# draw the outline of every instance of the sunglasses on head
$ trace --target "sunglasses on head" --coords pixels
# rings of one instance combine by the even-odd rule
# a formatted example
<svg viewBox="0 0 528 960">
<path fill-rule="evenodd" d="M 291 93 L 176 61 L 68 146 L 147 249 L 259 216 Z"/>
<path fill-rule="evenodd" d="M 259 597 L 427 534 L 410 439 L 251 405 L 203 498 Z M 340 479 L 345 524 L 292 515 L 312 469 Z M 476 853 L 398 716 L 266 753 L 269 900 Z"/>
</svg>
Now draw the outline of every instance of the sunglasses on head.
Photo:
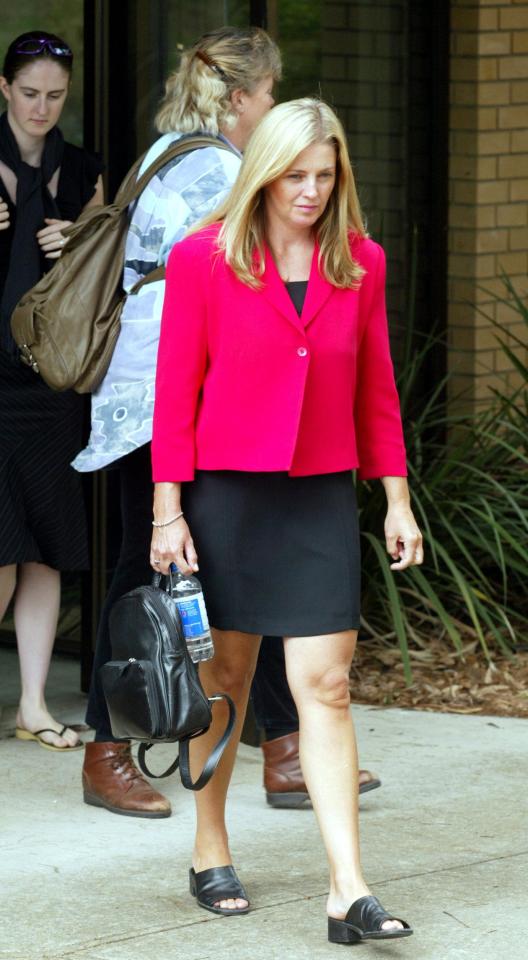
<svg viewBox="0 0 528 960">
<path fill-rule="evenodd" d="M 15 49 L 16 54 L 29 55 L 37 55 L 41 53 L 46 49 L 53 55 L 58 57 L 73 58 L 73 51 L 65 44 L 61 44 L 47 38 L 30 38 L 19 43 Z"/>
</svg>

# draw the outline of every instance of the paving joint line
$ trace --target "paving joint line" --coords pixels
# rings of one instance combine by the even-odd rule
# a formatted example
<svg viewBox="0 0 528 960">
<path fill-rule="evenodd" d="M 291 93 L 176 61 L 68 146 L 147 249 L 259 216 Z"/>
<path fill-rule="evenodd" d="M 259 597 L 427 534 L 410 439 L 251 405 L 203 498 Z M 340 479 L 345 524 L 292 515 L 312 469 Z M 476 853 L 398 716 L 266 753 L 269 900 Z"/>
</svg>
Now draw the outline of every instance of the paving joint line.
<svg viewBox="0 0 528 960">
<path fill-rule="evenodd" d="M 519 857 L 528 856 L 528 850 L 515 853 L 498 856 L 494 856 L 461 864 L 442 867 L 431 870 L 392 877 L 385 880 L 377 881 L 371 885 L 376 886 L 407 879 L 430 876 L 441 873 L 457 870 L 461 870 L 489 863 L 499 862 L 505 860 L 510 860 Z"/>
<path fill-rule="evenodd" d="M 182 923 L 137 932 L 133 934 L 121 935 L 108 939 L 94 941 L 54 955 L 43 955 L 32 960 L 75 960 L 76 956 L 91 950 L 104 949 L 109 946 L 144 939 L 149 936 L 156 936 L 163 933 L 174 932 L 196 926 L 200 924 L 213 922 L 213 918 L 198 918 Z M 490 863 L 498 862 L 528 855 L 528 850 L 517 853 L 487 858 L 466 863 L 449 866 L 429 871 L 392 877 L 379 881 L 375 881 L 372 885 L 377 887 L 403 880 L 412 879 L 450 872 L 456 870 L 462 870 Z M 272 910 L 285 905 L 322 899 L 328 895 L 328 891 L 307 896 L 293 897 L 273 904 L 254 907 L 251 911 L 252 915 Z"/>
</svg>

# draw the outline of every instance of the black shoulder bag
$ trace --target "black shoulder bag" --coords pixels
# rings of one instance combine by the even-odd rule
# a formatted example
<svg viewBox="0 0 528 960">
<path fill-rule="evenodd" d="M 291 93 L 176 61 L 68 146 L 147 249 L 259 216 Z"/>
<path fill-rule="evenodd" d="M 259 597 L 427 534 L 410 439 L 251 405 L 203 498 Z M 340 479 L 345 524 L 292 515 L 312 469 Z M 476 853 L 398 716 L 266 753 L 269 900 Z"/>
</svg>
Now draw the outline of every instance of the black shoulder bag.
<svg viewBox="0 0 528 960">
<path fill-rule="evenodd" d="M 220 693 L 208 698 L 201 685 L 196 667 L 188 653 L 177 605 L 168 592 L 161 588 L 162 575 L 154 574 L 152 585 L 139 587 L 122 596 L 112 607 L 109 623 L 113 660 L 102 665 L 100 673 L 114 738 L 140 741 L 138 761 L 143 772 L 152 777 L 166 777 L 179 768 L 183 785 L 188 789 L 198 790 L 204 787 L 213 775 L 233 731 L 236 713 L 234 704 L 228 695 Z M 199 777 L 193 782 L 190 771 L 188 741 L 207 732 L 212 720 L 212 703 L 225 700 L 230 711 L 225 731 L 213 749 Z M 179 742 L 179 755 L 164 773 L 156 775 L 149 770 L 145 761 L 145 753 L 158 742 Z"/>
</svg>

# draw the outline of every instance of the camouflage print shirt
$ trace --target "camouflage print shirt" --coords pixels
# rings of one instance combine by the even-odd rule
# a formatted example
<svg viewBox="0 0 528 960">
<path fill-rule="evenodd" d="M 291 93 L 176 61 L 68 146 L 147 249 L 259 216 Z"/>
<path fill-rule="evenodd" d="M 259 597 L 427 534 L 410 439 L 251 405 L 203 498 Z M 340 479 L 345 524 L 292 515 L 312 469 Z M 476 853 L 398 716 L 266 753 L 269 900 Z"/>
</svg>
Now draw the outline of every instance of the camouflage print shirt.
<svg viewBox="0 0 528 960">
<path fill-rule="evenodd" d="M 164 280 L 145 285 L 126 300 L 121 318 L 121 330 L 107 374 L 91 400 L 91 432 L 88 444 L 72 464 L 80 472 L 94 471 L 108 465 L 151 440 L 156 359 L 164 291 Z M 240 156 L 222 149 L 208 147 L 180 156 L 169 162 L 152 178 L 131 210 L 131 219 L 125 249 L 124 288 L 129 291 L 136 282 L 157 266 L 166 263 L 172 246 L 182 238 L 190 226 L 219 205 L 234 184 L 240 165 Z M 172 133 L 160 137 L 149 150 L 143 162 L 140 175 L 180 134 Z"/>
</svg>

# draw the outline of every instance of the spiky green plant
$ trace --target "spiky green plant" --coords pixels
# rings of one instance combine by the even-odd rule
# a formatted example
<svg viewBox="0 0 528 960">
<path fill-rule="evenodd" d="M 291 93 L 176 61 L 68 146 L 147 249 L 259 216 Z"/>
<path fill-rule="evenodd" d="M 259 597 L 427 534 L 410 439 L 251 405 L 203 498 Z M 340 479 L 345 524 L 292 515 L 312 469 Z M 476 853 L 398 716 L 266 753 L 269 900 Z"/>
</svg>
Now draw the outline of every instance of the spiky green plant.
<svg viewBox="0 0 528 960">
<path fill-rule="evenodd" d="M 528 346 L 528 309 L 505 276 L 504 302 L 517 311 L 526 328 L 526 338 L 513 335 L 493 319 L 499 343 L 522 378 L 521 386 L 510 394 L 494 391 L 489 407 L 471 416 L 449 415 L 444 398 L 446 382 L 437 383 L 428 396 L 417 399 L 417 387 L 431 351 L 438 348 L 441 339 L 433 333 L 420 338 L 408 336 L 398 381 L 406 433 L 413 507 L 424 534 L 426 551 L 425 565 L 399 573 L 391 572 L 382 537 L 382 524 L 385 511 L 384 494 L 380 484 L 365 484 L 358 487 L 363 535 L 363 626 L 368 634 L 400 644 L 407 682 L 412 676 L 409 645 L 425 648 L 432 635 L 443 636 L 461 653 L 468 638 L 478 641 L 485 657 L 491 659 L 496 648 L 508 655 L 528 630 L 528 434 L 528 366 L 511 348 L 511 341 Z"/>
</svg>

